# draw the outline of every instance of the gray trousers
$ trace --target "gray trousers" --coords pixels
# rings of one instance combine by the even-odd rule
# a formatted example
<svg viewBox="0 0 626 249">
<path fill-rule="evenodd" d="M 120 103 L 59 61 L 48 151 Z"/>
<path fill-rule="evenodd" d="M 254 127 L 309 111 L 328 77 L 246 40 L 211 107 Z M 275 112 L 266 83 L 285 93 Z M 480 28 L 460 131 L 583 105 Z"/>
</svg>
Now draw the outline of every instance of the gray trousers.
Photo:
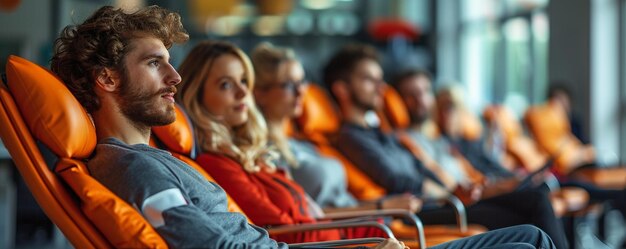
<svg viewBox="0 0 626 249">
<path fill-rule="evenodd" d="M 556 248 L 549 236 L 540 229 L 532 225 L 519 225 L 510 227 L 494 230 L 481 234 L 445 243 L 429 248 L 436 249 L 467 249 L 473 248 L 492 249 L 500 248 L 505 249 L 515 248 L 542 249 L 551 249 Z"/>
</svg>

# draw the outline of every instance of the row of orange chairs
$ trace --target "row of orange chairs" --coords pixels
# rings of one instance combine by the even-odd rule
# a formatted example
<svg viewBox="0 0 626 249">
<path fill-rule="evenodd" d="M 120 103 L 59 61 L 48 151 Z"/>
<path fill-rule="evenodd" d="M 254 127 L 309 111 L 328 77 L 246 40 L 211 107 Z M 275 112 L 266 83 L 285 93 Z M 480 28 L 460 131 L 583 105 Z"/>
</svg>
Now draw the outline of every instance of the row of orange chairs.
<svg viewBox="0 0 626 249">
<path fill-rule="evenodd" d="M 136 210 L 118 198 L 90 176 L 84 163 L 95 147 L 95 130 L 87 114 L 61 82 L 51 73 L 45 69 L 18 57 L 11 56 L 7 64 L 7 84 L 0 87 L 0 122 L 6 125 L 0 130 L 0 135 L 31 191 L 44 211 L 74 245 L 81 248 L 140 247 L 166 247 L 165 243 Z M 330 139 L 339 129 L 340 119 L 325 91 L 316 85 L 310 85 L 303 95 L 303 115 L 296 120 L 298 135 L 305 137 L 315 144 L 322 154 L 342 160 L 347 172 L 349 189 L 357 198 L 365 200 L 379 198 L 385 195 L 384 189 L 377 185 L 333 148 Z M 208 180 L 212 179 L 191 160 L 193 149 L 193 136 L 189 124 L 181 110 L 177 110 L 177 121 L 172 125 L 154 128 L 153 132 L 166 147 L 176 156 L 201 172 Z M 429 245 L 436 244 L 483 231 L 479 226 L 468 231 L 460 216 L 460 229 L 432 226 L 425 228 Z M 385 93 L 386 112 L 384 119 L 389 129 L 402 127 L 402 122 L 408 121 L 408 116 L 402 116 L 402 109 L 397 107 L 399 98 L 393 99 L 394 92 L 390 90 Z M 423 241 L 415 245 L 425 245 L 423 232 L 419 229 L 392 222 L 393 231 L 400 237 L 416 238 Z M 39 141 L 60 159 L 50 168 L 41 155 Z M 519 134 L 516 128 L 506 129 L 507 134 Z M 241 211 L 231 200 L 230 211 Z M 352 216 L 372 214 L 355 212 Z M 384 215 L 400 215 L 392 212 Z M 400 114 L 390 115 L 393 111 Z M 533 165 L 526 161 L 524 165 Z"/>
</svg>

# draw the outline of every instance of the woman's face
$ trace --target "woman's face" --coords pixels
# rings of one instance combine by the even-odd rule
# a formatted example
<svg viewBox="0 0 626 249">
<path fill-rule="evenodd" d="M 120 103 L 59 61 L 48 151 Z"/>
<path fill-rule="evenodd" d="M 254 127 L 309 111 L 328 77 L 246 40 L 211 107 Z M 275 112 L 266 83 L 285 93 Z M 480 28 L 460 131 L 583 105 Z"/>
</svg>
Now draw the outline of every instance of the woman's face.
<svg viewBox="0 0 626 249">
<path fill-rule="evenodd" d="M 226 54 L 220 56 L 214 60 L 210 69 L 208 77 L 204 83 L 202 103 L 207 110 L 230 127 L 234 127 L 244 124 L 248 119 L 248 104 L 246 100 L 248 93 L 248 80 L 246 77 L 246 71 L 243 63 L 237 56 L 230 54 Z"/>
<path fill-rule="evenodd" d="M 292 60 L 283 63 L 279 65 L 278 70 L 275 77 L 266 77 L 270 79 L 258 79 L 263 81 L 263 86 L 259 85 L 255 91 L 255 96 L 257 103 L 262 110 L 267 119 L 272 119 L 277 120 L 299 116 L 302 111 L 302 98 L 301 94 L 304 81 L 304 71 L 302 66 L 298 61 Z"/>
</svg>

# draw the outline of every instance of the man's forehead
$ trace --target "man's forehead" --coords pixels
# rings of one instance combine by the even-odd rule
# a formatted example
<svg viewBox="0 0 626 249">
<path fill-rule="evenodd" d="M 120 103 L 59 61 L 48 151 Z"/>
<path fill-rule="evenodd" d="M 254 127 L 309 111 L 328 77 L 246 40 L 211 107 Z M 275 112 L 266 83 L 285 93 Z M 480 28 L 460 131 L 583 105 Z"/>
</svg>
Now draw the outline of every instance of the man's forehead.
<svg viewBox="0 0 626 249">
<path fill-rule="evenodd" d="M 418 75 L 415 80 L 417 84 L 419 84 L 421 87 L 430 89 L 432 84 L 430 78 L 424 75 Z"/>
<path fill-rule="evenodd" d="M 375 60 L 369 59 L 363 59 L 357 64 L 355 68 L 355 72 L 360 73 L 368 74 L 369 75 L 381 76 L 382 78 L 383 71 L 382 73 L 382 69 L 379 64 Z"/>
<path fill-rule="evenodd" d="M 161 40 L 153 37 L 145 37 L 141 38 L 136 38 L 131 40 L 129 45 L 130 51 L 128 52 L 128 56 L 137 57 L 138 59 L 142 59 L 146 57 L 153 56 L 162 56 L 166 57 L 169 56 L 169 52 Z"/>
</svg>

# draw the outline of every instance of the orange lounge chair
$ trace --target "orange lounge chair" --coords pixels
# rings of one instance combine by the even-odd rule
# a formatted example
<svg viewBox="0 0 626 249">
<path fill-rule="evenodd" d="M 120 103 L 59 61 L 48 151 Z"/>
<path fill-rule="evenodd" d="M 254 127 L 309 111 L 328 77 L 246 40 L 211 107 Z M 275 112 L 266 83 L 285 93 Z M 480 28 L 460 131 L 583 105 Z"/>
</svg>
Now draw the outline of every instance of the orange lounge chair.
<svg viewBox="0 0 626 249">
<path fill-rule="evenodd" d="M 611 189 L 622 189 L 626 188 L 626 168 L 622 167 L 599 168 L 595 167 L 582 169 L 578 169 L 579 166 L 595 163 L 595 155 L 593 147 L 583 144 L 572 134 L 567 115 L 562 107 L 553 100 L 542 105 L 534 106 L 528 109 L 524 116 L 524 120 L 539 148 L 549 155 L 555 158 L 557 173 L 564 175 L 568 175 L 594 184 L 600 187 Z"/>
</svg>

